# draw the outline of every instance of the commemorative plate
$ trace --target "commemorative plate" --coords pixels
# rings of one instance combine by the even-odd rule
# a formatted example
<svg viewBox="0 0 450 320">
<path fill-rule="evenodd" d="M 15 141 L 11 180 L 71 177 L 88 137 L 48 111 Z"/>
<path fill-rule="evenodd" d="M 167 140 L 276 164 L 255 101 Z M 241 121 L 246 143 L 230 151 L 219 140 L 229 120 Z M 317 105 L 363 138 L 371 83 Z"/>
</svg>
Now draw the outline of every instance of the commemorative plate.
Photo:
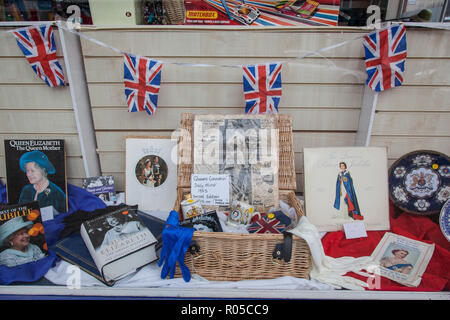
<svg viewBox="0 0 450 320">
<path fill-rule="evenodd" d="M 450 241 L 450 200 L 448 200 L 443 207 L 440 214 L 439 224 L 442 231 L 447 240 Z"/>
<path fill-rule="evenodd" d="M 439 213 L 444 205 L 450 198 L 450 160 L 447 155 L 434 151 L 424 150 L 420 150 L 406 154 L 393 163 L 389 170 L 389 195 L 394 204 L 400 209 L 406 212 L 421 215 L 429 215 Z"/>
</svg>

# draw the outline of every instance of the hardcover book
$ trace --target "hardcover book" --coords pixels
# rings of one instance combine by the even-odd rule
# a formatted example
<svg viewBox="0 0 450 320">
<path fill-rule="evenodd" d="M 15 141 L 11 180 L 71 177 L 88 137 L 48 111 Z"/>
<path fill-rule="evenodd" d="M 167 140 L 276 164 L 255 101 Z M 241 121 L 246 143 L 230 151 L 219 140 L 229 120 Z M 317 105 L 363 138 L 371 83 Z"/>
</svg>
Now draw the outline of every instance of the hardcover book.
<svg viewBox="0 0 450 320">
<path fill-rule="evenodd" d="M 47 246 L 38 202 L 25 203 L 18 205 L 12 205 L 0 207 L 0 264 L 8 267 L 12 267 L 39 260 L 47 256 Z"/>
<path fill-rule="evenodd" d="M 64 140 L 57 139 L 51 140 L 37 140 L 31 139 L 25 140 L 12 139 L 4 141 L 7 185 L 7 199 L 9 204 L 20 204 L 34 201 L 38 201 L 41 210 L 51 206 L 60 213 L 66 212 L 68 208 L 67 193 L 67 188 Z"/>
<path fill-rule="evenodd" d="M 109 286 L 113 285 L 116 281 L 105 281 L 97 267 L 80 233 L 76 233 L 62 239 L 49 248 L 62 259 L 78 267 L 92 276 Z M 157 243 L 155 247 L 156 251 L 160 249 L 162 245 L 162 233 L 165 223 L 165 221 L 154 216 L 146 214 L 140 211 L 136 211 L 139 218 L 155 237 L 157 239 Z"/>
<path fill-rule="evenodd" d="M 141 267 L 154 261 L 157 259 L 156 250 L 157 239 L 143 223 L 134 210 L 130 210 L 127 208 L 123 208 L 116 211 L 102 215 L 96 218 L 88 220 L 82 223 L 80 231 L 81 236 L 105 283 L 109 283 L 116 281 L 135 271 Z"/>
<path fill-rule="evenodd" d="M 82 179 L 82 187 L 92 194 L 96 195 L 106 203 L 109 204 L 114 204 L 116 201 L 116 194 L 114 176 L 110 175 L 103 175 L 105 176 L 91 177 Z"/>
</svg>

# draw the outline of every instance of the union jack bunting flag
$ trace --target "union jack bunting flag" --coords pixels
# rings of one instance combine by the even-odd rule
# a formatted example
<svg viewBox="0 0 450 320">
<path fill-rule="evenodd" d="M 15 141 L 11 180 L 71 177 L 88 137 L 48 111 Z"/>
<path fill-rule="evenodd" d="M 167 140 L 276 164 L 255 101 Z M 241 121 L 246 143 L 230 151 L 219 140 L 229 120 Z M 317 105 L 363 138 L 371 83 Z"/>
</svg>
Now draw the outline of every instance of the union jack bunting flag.
<svg viewBox="0 0 450 320">
<path fill-rule="evenodd" d="M 27 59 L 35 73 L 51 87 L 61 86 L 65 85 L 63 70 L 56 57 L 56 48 L 52 24 L 46 25 L 32 26 L 15 30 L 12 33 L 16 39 L 19 47 Z"/>
<path fill-rule="evenodd" d="M 154 114 L 157 107 L 158 95 L 160 87 L 162 63 L 158 61 L 143 57 L 129 54 L 124 54 L 124 77 L 125 93 L 129 112 L 145 111 L 150 115 Z"/>
<path fill-rule="evenodd" d="M 365 51 L 365 57 L 366 71 L 368 75 L 366 83 L 372 90 L 379 92 L 391 88 L 399 86 L 403 83 L 403 73 L 405 69 L 405 63 L 407 54 L 406 35 L 406 30 L 404 25 L 394 25 L 387 28 L 373 32 L 364 37 L 363 43 Z"/>
<path fill-rule="evenodd" d="M 246 104 L 245 109 L 245 113 L 251 114 L 278 113 L 278 107 L 282 92 L 281 69 L 283 64 L 275 62 L 276 63 L 270 63 L 258 65 L 251 65 L 243 66 L 243 82 L 244 96 Z"/>
<path fill-rule="evenodd" d="M 286 229 L 291 223 L 291 219 L 281 211 L 277 211 L 273 213 L 269 213 L 267 216 L 261 217 L 263 218 L 257 220 L 249 226 L 248 225 L 247 229 L 249 233 L 283 233 Z"/>
</svg>

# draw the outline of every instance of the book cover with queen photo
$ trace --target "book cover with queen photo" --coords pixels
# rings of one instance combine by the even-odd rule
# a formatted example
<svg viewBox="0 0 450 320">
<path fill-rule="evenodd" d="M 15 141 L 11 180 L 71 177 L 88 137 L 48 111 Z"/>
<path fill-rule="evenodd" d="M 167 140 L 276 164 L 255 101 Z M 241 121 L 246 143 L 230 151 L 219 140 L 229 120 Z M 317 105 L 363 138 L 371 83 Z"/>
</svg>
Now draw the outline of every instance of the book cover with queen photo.
<svg viewBox="0 0 450 320">
<path fill-rule="evenodd" d="M 11 139 L 9 140 L 4 140 L 7 187 L 7 199 L 9 204 L 26 203 L 34 201 L 38 201 L 41 209 L 52 206 L 58 213 L 66 212 L 68 208 L 66 171 L 65 156 L 65 144 L 63 139 Z"/>
<path fill-rule="evenodd" d="M 24 264 L 37 261 L 47 256 L 47 245 L 38 202 L 31 202 L 18 205 L 13 205 L 0 207 L 0 265 L 11 267 L 15 267 Z"/>
<path fill-rule="evenodd" d="M 115 281 L 145 265 L 157 259 L 155 248 L 157 241 L 155 237 L 139 218 L 135 210 L 123 208 L 83 222 L 81 227 L 80 234 L 88 249 L 97 267 L 106 281 Z"/>
</svg>

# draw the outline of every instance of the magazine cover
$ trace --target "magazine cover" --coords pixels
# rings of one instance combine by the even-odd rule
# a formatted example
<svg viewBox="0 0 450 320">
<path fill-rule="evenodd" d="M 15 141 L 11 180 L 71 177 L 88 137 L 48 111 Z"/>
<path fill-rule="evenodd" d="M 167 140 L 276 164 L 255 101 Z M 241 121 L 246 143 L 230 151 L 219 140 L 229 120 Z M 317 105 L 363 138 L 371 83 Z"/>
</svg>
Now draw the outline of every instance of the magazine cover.
<svg viewBox="0 0 450 320">
<path fill-rule="evenodd" d="M 324 232 L 342 230 L 344 224 L 360 220 L 364 223 L 366 230 L 389 230 L 389 209 L 387 167 L 387 153 L 386 148 L 372 147 L 338 147 L 336 148 L 304 148 L 304 171 L 305 213 L 311 223 L 315 225 L 319 231 Z"/>
<path fill-rule="evenodd" d="M 7 198 L 9 204 L 24 203 L 34 201 L 38 201 L 41 209 L 46 207 L 53 206 L 59 213 L 66 212 L 68 207 L 67 198 L 67 189 L 64 140 L 59 139 L 51 140 L 24 140 L 12 139 L 4 141 L 7 185 Z"/>
<path fill-rule="evenodd" d="M 372 254 L 372 258 L 375 264 L 379 267 L 380 275 L 405 285 L 416 287 L 420 284 L 422 276 L 434 252 L 434 244 L 429 244 L 391 233 L 387 232 L 382 239 Z"/>
<path fill-rule="evenodd" d="M 82 179 L 82 187 L 92 194 L 96 195 L 106 203 L 114 204 L 116 201 L 116 194 L 114 176 L 110 175 L 103 175 L 105 176 L 91 177 Z"/>
<path fill-rule="evenodd" d="M 12 267 L 39 260 L 47 256 L 47 246 L 38 202 L 25 203 L 18 205 L 12 205 L 0 207 L 0 264 L 8 267 Z"/>
</svg>

